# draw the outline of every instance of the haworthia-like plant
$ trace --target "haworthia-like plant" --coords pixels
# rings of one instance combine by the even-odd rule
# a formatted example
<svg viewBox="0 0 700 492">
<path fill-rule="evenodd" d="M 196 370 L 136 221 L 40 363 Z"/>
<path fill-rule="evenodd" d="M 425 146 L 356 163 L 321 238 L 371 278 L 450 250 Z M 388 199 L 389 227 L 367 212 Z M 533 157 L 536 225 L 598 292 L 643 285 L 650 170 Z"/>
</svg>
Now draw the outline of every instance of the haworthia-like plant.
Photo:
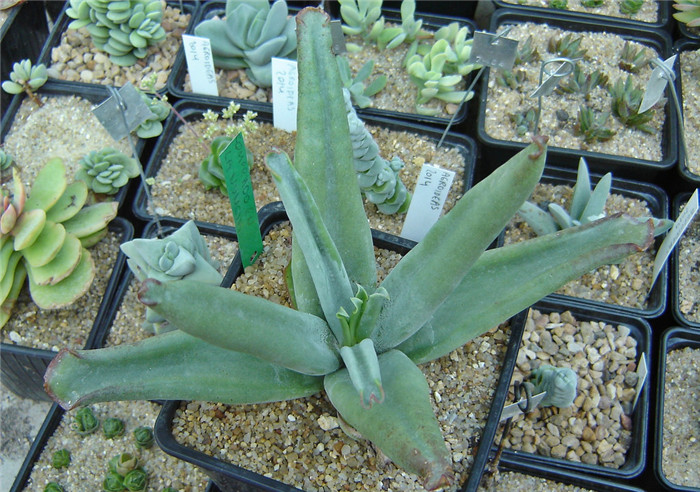
<svg viewBox="0 0 700 492">
<path fill-rule="evenodd" d="M 297 17 L 299 84 L 298 129 L 294 164 L 281 152 L 266 157 L 293 227 L 291 274 L 296 310 L 228 289 L 190 281 L 162 282 L 150 278 L 141 285 L 140 300 L 180 328 L 133 344 L 91 351 L 62 350 L 46 372 L 46 389 L 65 409 L 95 401 L 134 399 L 194 399 L 239 404 L 285 400 L 308 396 L 324 389 L 343 420 L 371 441 L 402 469 L 419 476 L 428 490 L 446 486 L 453 480 L 451 457 L 434 414 L 425 377 L 416 365 L 442 356 L 482 334 L 570 280 L 603 263 L 615 261 L 652 243 L 651 225 L 621 215 L 533 240 L 484 252 L 536 186 L 545 164 L 546 140 L 542 136 L 464 194 L 460 200 L 378 285 L 372 240 L 359 189 L 347 184 L 355 179 L 350 138 L 337 65 L 332 55 L 328 15 L 317 9 L 306 8 Z"/>
</svg>

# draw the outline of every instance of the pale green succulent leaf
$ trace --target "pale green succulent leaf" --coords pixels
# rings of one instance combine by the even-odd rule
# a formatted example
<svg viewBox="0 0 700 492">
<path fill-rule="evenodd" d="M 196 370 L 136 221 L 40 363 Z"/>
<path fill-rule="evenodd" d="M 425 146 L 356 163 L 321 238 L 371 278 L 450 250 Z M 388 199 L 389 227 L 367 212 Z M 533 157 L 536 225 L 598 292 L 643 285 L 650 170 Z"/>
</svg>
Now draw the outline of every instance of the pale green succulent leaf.
<svg viewBox="0 0 700 492">
<path fill-rule="evenodd" d="M 378 358 L 372 340 L 367 338 L 356 344 L 351 346 L 344 346 L 340 348 L 340 354 L 342 358 L 350 380 L 359 395 L 360 404 L 364 408 L 370 409 L 376 404 L 381 404 L 385 398 Z"/>
<path fill-rule="evenodd" d="M 67 185 L 66 169 L 60 158 L 54 158 L 49 160 L 36 176 L 25 205 L 26 210 L 36 209 L 49 210 L 59 199 L 62 195 Z"/>
<path fill-rule="evenodd" d="M 90 254 L 87 250 L 83 250 L 78 264 L 67 277 L 54 284 L 41 285 L 33 282 L 31 273 L 29 276 L 29 286 L 32 299 L 41 309 L 55 309 L 69 305 L 86 293 L 92 283 L 95 273 L 95 266 Z"/>
<path fill-rule="evenodd" d="M 554 203 L 548 204 L 548 209 L 551 216 L 560 229 L 564 229 L 578 225 L 582 223 L 578 221 L 575 222 L 566 210 L 558 204 Z"/>
<path fill-rule="evenodd" d="M 581 215 L 580 220 L 581 223 L 585 223 L 600 218 L 604 215 L 605 204 L 610 192 L 612 179 L 611 173 L 606 173 L 599 181 L 593 190 L 589 199 Z"/>
<path fill-rule="evenodd" d="M 59 251 L 53 259 L 45 265 L 35 267 L 27 263 L 27 269 L 32 283 L 38 285 L 51 285 L 56 284 L 70 275 L 75 270 L 79 263 L 84 250 L 79 240 L 71 235 L 67 235 L 64 240 Z"/>
<path fill-rule="evenodd" d="M 537 235 L 544 235 L 556 232 L 558 229 L 557 224 L 554 220 L 551 215 L 536 205 L 526 200 L 521 206 L 518 211 L 518 215 L 527 222 L 530 227 L 535 231 Z"/>
<path fill-rule="evenodd" d="M 86 236 L 105 228 L 110 221 L 117 216 L 118 202 L 101 202 L 81 209 L 78 213 L 63 223 L 67 232 L 74 235 L 79 238 Z"/>
<path fill-rule="evenodd" d="M 574 187 L 572 200 L 569 208 L 571 217 L 575 218 L 580 221 L 581 218 L 591 195 L 591 186 L 590 177 L 587 164 L 584 158 L 580 158 L 578 167 L 576 183 Z"/>
<path fill-rule="evenodd" d="M 56 257 L 62 246 L 66 236 L 65 228 L 61 225 L 47 220 L 40 234 L 31 246 L 23 249 L 22 253 L 26 261 L 33 267 L 38 267 L 46 265 Z"/>
</svg>

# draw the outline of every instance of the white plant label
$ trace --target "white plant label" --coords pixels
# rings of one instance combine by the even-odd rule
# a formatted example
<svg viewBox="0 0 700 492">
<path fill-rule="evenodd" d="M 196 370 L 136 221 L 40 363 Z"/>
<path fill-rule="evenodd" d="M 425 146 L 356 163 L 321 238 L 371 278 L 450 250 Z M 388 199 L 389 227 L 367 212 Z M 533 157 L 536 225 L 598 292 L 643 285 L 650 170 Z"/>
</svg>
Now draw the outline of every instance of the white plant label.
<svg viewBox="0 0 700 492">
<path fill-rule="evenodd" d="M 673 226 L 667 234 L 658 250 L 657 254 L 654 261 L 651 287 L 653 286 L 656 279 L 671 253 L 693 220 L 700 208 L 700 201 L 698 193 L 698 189 L 696 189 L 688 201 L 683 207 Z"/>
<path fill-rule="evenodd" d="M 506 70 L 512 69 L 515 61 L 517 51 L 518 41 L 483 31 L 476 31 L 474 34 L 469 63 L 479 64 L 485 66 Z"/>
<path fill-rule="evenodd" d="M 125 137 L 142 123 L 148 119 L 153 117 L 153 114 L 141 97 L 140 93 L 130 82 L 123 86 L 114 92 L 114 96 L 111 96 L 91 111 L 116 142 Z"/>
<path fill-rule="evenodd" d="M 522 399 L 515 403 L 505 406 L 502 411 L 499 421 L 500 423 L 508 419 L 524 413 L 521 409 L 519 405 L 527 404 L 527 399 Z M 530 411 L 534 410 L 544 398 L 547 394 L 545 391 L 536 395 L 533 395 L 530 399 Z"/>
<path fill-rule="evenodd" d="M 414 190 L 401 233 L 402 237 L 419 242 L 440 217 L 446 199 L 456 173 L 428 164 L 424 164 Z"/>
<path fill-rule="evenodd" d="M 529 96 L 531 98 L 536 98 L 549 95 L 558 84 L 560 79 L 569 75 L 572 71 L 573 65 L 571 61 L 562 61 L 560 66 L 544 80 L 542 82 Z M 551 60 L 555 62 L 560 60 Z"/>
<path fill-rule="evenodd" d="M 673 68 L 677 55 L 674 55 L 663 61 L 659 60 L 657 65 L 653 70 L 649 80 L 641 103 L 638 112 L 642 113 L 653 107 L 660 99 L 663 95 L 669 80 L 673 75 Z"/>
<path fill-rule="evenodd" d="M 273 125 L 278 128 L 288 131 L 295 131 L 297 122 L 298 86 L 297 61 L 279 58 L 272 58 L 272 81 L 273 103 Z"/>
<path fill-rule="evenodd" d="M 648 375 L 648 369 L 646 361 L 646 357 L 645 353 L 642 353 L 640 359 L 636 372 L 638 377 L 637 382 L 635 389 L 635 398 L 632 409 L 634 410 Z"/>
<path fill-rule="evenodd" d="M 183 47 L 185 54 L 187 67 L 191 82 L 192 90 L 195 93 L 213 96 L 219 96 L 211 48 L 211 41 L 207 38 L 183 34 Z"/>
</svg>

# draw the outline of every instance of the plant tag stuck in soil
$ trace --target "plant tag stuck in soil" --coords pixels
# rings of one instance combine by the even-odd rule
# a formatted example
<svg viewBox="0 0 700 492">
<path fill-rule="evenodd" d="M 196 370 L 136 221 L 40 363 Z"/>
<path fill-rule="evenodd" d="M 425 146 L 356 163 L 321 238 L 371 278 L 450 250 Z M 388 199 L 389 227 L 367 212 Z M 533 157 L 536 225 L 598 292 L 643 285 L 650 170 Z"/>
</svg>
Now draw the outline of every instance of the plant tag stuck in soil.
<svg viewBox="0 0 700 492">
<path fill-rule="evenodd" d="M 221 153 L 220 158 L 224 172 L 238 239 L 243 267 L 252 265 L 263 250 L 263 245 L 258 220 L 246 150 L 242 134 L 240 132 Z"/>
<path fill-rule="evenodd" d="M 518 45 L 518 41 L 504 37 L 505 33 L 498 35 L 483 31 L 476 31 L 474 34 L 469 62 L 499 69 L 506 70 L 511 70 L 515 61 Z"/>
<path fill-rule="evenodd" d="M 673 80 L 675 76 L 673 72 L 673 68 L 677 55 L 674 55 L 663 61 L 659 59 L 656 63 L 656 66 L 653 70 L 647 85 L 642 101 L 637 113 L 642 113 L 650 109 L 661 99 L 668 84 L 669 80 Z"/>
<path fill-rule="evenodd" d="M 651 287 L 654 283 L 660 271 L 678 242 L 694 219 L 700 208 L 700 201 L 698 193 L 698 189 L 696 189 L 688 201 L 683 207 L 673 226 L 667 234 L 658 250 L 654 261 Z"/>
<path fill-rule="evenodd" d="M 420 241 L 440 216 L 454 178 L 455 172 L 427 164 L 423 164 L 422 168 L 414 190 L 401 233 L 402 237 L 415 241 Z"/>
<path fill-rule="evenodd" d="M 113 96 L 111 96 L 96 107 L 92 111 L 103 126 L 116 142 L 125 137 L 142 123 L 153 116 L 153 114 L 143 100 L 140 93 L 130 82 L 115 91 Z"/>
<path fill-rule="evenodd" d="M 201 37 L 183 34 L 182 37 L 187 67 L 193 92 L 213 96 L 218 96 L 218 90 L 212 55 L 210 39 Z"/>
<path fill-rule="evenodd" d="M 520 407 L 528 408 L 528 399 L 526 398 L 515 403 L 505 406 L 502 411 L 499 422 L 502 422 L 508 419 L 524 413 L 523 409 Z M 534 410 L 544 398 L 547 394 L 546 391 L 530 397 L 529 406 L 530 411 Z"/>
<path fill-rule="evenodd" d="M 298 98 L 298 87 L 297 61 L 279 58 L 272 58 L 272 82 L 273 104 L 273 126 L 290 132 L 296 130 L 296 118 Z"/>
<path fill-rule="evenodd" d="M 642 353 L 638 364 L 636 373 L 637 375 L 637 383 L 635 387 L 635 398 L 633 403 L 632 410 L 635 408 L 643 387 L 647 378 L 648 373 L 648 369 L 646 361 L 646 354 Z"/>
<path fill-rule="evenodd" d="M 347 51 L 344 34 L 343 35 L 342 26 L 340 20 L 334 20 L 330 22 L 330 27 L 332 42 L 332 52 L 336 55 L 340 55 L 346 53 Z"/>
</svg>

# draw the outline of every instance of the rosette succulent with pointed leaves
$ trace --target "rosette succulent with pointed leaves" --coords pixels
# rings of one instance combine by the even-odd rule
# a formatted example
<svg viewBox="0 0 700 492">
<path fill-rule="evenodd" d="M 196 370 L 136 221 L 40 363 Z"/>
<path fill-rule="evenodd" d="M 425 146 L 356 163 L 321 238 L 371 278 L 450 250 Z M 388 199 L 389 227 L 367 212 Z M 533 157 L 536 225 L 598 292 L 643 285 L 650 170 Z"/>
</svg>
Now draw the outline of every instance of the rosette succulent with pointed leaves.
<svg viewBox="0 0 700 492">
<path fill-rule="evenodd" d="M 363 123 L 359 118 L 353 108 L 349 90 L 344 87 L 343 92 L 352 147 L 354 165 L 360 190 L 369 201 L 377 206 L 379 211 L 386 214 L 401 213 L 406 211 L 410 203 L 410 194 L 398 175 L 399 171 L 404 167 L 403 161 L 396 156 L 390 161 L 383 159 L 379 154 L 379 147 Z"/>
<path fill-rule="evenodd" d="M 610 192 L 612 180 L 612 174 L 608 173 L 603 176 L 592 191 L 589 171 L 585 159 L 581 158 L 578 165 L 577 179 L 568 211 L 556 203 L 549 203 L 546 211 L 530 201 L 525 201 L 518 211 L 518 215 L 527 222 L 537 235 L 544 235 L 553 233 L 563 229 L 587 224 L 605 217 L 605 205 Z M 651 218 L 654 227 L 654 235 L 660 235 L 667 231 L 673 224 L 672 220 Z"/>
<path fill-rule="evenodd" d="M 92 282 L 95 272 L 94 262 L 86 248 L 95 244 L 107 233 L 106 226 L 117 215 L 117 202 L 106 202 L 84 207 L 89 192 L 84 182 L 78 180 L 68 185 L 65 166 L 59 158 L 50 160 L 38 174 L 27 197 L 18 171 L 13 169 L 14 189 L 13 197 L 3 195 L 3 206 L 0 218 L 0 263 L 2 275 L 0 282 L 0 329 L 9 319 L 13 307 L 27 276 L 31 297 L 41 309 L 54 309 L 67 306 L 86 293 Z"/>
<path fill-rule="evenodd" d="M 24 91 L 37 104 L 41 106 L 41 102 L 33 92 L 45 84 L 48 78 L 47 67 L 43 64 L 33 65 L 29 59 L 25 59 L 13 64 L 13 69 L 10 75 L 10 80 L 2 82 L 2 89 L 11 94 L 18 94 Z"/>
<path fill-rule="evenodd" d="M 100 150 L 91 151 L 79 161 L 81 167 L 76 174 L 76 179 L 84 181 L 90 190 L 102 194 L 116 194 L 120 188 L 126 185 L 129 179 L 139 175 L 139 164 L 137 160 L 129 157 L 113 147 L 107 147 Z"/>
<path fill-rule="evenodd" d="M 157 44 L 165 39 L 166 33 L 161 25 L 163 14 L 163 2 L 159 0 L 69 0 L 70 6 L 66 11 L 67 15 L 74 20 L 68 25 L 69 29 L 79 29 L 85 27 L 90 34 L 93 42 L 97 48 L 109 54 L 110 60 L 119 66 L 130 66 L 135 64 L 137 60 L 147 57 L 149 47 Z"/>
<path fill-rule="evenodd" d="M 210 39 L 214 64 L 217 68 L 232 69 L 245 68 L 251 81 L 261 87 L 272 87 L 271 61 L 273 57 L 294 59 L 296 55 L 296 40 L 293 18 L 289 16 L 286 1 L 277 0 L 270 6 L 269 0 L 226 0 L 226 14 L 224 19 L 209 19 L 201 22 L 195 28 L 195 35 Z"/>
<path fill-rule="evenodd" d="M 374 66 L 374 60 L 367 61 L 360 69 L 354 78 L 351 72 L 348 59 L 343 56 L 337 56 L 336 60 L 338 64 L 340 75 L 344 88 L 348 90 L 352 99 L 352 103 L 361 108 L 365 108 L 371 106 L 372 102 L 371 97 L 375 95 L 385 87 L 387 82 L 387 77 L 383 74 L 375 78 L 369 85 L 365 86 L 364 82 L 370 75 Z"/>
<path fill-rule="evenodd" d="M 127 263 L 137 280 L 143 281 L 150 277 L 161 282 L 170 282 L 178 280 L 187 279 L 213 285 L 219 285 L 223 278 L 218 269 L 219 263 L 211 258 L 207 245 L 193 221 L 188 221 L 176 231 L 164 239 L 153 238 L 149 239 L 135 239 L 122 244 L 120 248 L 127 257 Z M 175 329 L 166 319 L 147 307 L 144 328 L 155 333 L 162 333 Z"/>
<path fill-rule="evenodd" d="M 542 136 L 464 194 L 458 202 L 378 285 L 372 238 L 358 188 L 347 184 L 355 178 L 351 145 L 337 65 L 331 52 L 330 19 L 321 9 L 305 8 L 297 17 L 299 48 L 299 103 L 294 165 L 284 153 L 271 153 L 266 158 L 294 229 L 290 273 L 295 309 L 232 290 L 185 280 L 170 282 L 146 279 L 139 293 L 142 302 L 177 325 L 178 330 L 137 342 L 104 349 L 82 351 L 62 350 L 50 365 L 45 376 L 47 392 L 65 408 L 100 400 L 139 399 L 190 399 L 240 404 L 286 400 L 309 396 L 323 390 L 344 421 L 379 448 L 402 469 L 417 475 L 427 489 L 436 489 L 452 482 L 451 457 L 432 409 L 428 384 L 417 365 L 441 357 L 495 326 L 572 279 L 601 264 L 615 261 L 652 243 L 651 225 L 621 215 L 530 241 L 484 251 L 532 191 L 544 168 L 547 140 Z"/>
<path fill-rule="evenodd" d="M 673 5 L 674 9 L 678 10 L 679 12 L 674 13 L 673 16 L 676 20 L 684 24 L 688 27 L 696 27 L 700 26 L 700 0 L 677 0 Z"/>
</svg>

